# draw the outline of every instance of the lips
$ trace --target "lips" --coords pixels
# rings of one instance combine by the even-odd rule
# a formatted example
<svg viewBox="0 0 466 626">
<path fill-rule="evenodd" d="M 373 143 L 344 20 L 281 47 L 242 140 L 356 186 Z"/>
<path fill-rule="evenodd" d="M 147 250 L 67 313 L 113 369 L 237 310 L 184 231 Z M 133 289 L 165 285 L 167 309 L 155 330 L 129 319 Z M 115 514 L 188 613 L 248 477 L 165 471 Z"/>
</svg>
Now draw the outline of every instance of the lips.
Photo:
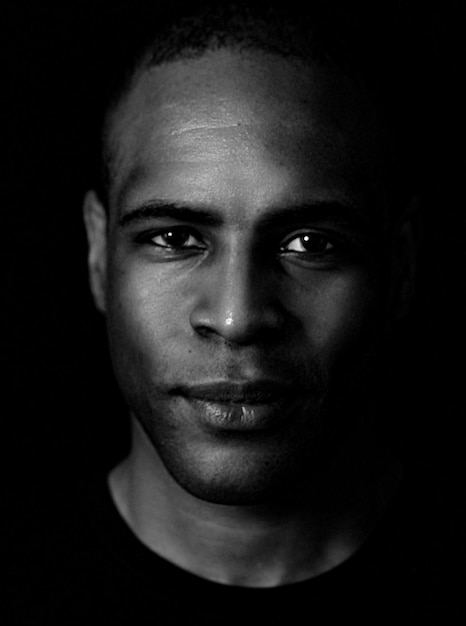
<svg viewBox="0 0 466 626">
<path fill-rule="evenodd" d="M 203 400 L 224 403 L 257 404 L 276 402 L 287 396 L 295 395 L 297 391 L 295 386 L 285 384 L 278 382 L 268 381 L 246 382 L 222 382 L 201 384 L 182 387 L 179 391 L 185 396 Z"/>
<path fill-rule="evenodd" d="M 184 398 L 191 406 L 202 423 L 212 428 L 224 430 L 261 430 L 269 428 L 279 423 L 288 414 L 293 402 L 299 394 L 299 390 L 293 385 L 275 381 L 251 381 L 241 382 L 222 381 L 211 383 L 199 384 L 178 388 L 175 393 Z"/>
</svg>

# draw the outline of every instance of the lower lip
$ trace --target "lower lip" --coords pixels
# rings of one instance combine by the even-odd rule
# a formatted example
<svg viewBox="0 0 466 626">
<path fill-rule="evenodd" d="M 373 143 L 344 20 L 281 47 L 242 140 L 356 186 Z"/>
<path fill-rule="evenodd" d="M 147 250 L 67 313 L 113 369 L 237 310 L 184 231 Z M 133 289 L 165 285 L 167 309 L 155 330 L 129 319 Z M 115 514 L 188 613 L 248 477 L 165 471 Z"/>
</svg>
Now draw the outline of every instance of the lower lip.
<svg viewBox="0 0 466 626">
<path fill-rule="evenodd" d="M 269 403 L 244 404 L 240 403 L 228 403 L 192 398 L 186 398 L 205 425 L 215 429 L 230 431 L 253 431 L 269 429 L 276 425 L 283 417 L 283 404 L 279 402 Z"/>
</svg>

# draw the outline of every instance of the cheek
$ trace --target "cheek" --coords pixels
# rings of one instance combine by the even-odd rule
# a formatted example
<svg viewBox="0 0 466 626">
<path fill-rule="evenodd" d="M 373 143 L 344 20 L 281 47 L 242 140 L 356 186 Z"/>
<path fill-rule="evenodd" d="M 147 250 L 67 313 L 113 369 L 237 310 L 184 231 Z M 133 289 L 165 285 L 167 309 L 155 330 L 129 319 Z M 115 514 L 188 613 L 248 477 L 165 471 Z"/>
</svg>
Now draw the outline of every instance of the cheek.
<svg viewBox="0 0 466 626">
<path fill-rule="evenodd" d="M 308 289 L 301 285 L 299 297 L 294 297 L 294 315 L 299 317 L 308 345 L 312 346 L 313 352 L 325 360 L 330 359 L 346 346 L 358 342 L 361 346 L 374 339 L 379 322 L 379 298 L 374 279 L 365 272 L 357 270 L 345 273 L 323 274 L 321 278 L 314 281 L 312 288 Z M 293 297 L 289 300 L 293 304 Z"/>
<path fill-rule="evenodd" d="M 164 362 L 164 354 L 172 351 L 182 330 L 182 319 L 185 314 L 181 290 L 164 276 L 142 271 L 136 267 L 130 267 L 112 272 L 108 297 L 109 301 L 107 321 L 110 335 L 110 344 L 116 357 L 126 362 L 132 361 L 133 368 L 135 360 L 141 365 L 156 360 Z"/>
</svg>

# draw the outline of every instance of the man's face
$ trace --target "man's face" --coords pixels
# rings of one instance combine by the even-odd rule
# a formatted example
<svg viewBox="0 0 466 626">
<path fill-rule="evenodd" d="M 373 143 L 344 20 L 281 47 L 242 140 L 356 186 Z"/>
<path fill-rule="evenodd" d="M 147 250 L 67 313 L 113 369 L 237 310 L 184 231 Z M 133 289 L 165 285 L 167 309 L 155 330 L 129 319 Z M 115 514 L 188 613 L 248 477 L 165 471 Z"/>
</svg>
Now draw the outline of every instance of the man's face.
<svg viewBox="0 0 466 626">
<path fill-rule="evenodd" d="M 226 503 L 250 503 L 267 499 L 292 485 L 330 455 L 338 435 L 366 412 L 364 389 L 380 334 L 385 291 L 383 230 L 386 217 L 382 151 L 378 148 L 376 117 L 364 93 L 352 80 L 315 66 L 305 67 L 272 55 L 221 50 L 194 60 L 172 62 L 143 72 L 115 115 L 113 133 L 115 157 L 108 229 L 101 232 L 101 274 L 111 351 L 116 375 L 133 415 L 141 424 L 169 472 L 182 487 L 202 499 Z"/>
</svg>

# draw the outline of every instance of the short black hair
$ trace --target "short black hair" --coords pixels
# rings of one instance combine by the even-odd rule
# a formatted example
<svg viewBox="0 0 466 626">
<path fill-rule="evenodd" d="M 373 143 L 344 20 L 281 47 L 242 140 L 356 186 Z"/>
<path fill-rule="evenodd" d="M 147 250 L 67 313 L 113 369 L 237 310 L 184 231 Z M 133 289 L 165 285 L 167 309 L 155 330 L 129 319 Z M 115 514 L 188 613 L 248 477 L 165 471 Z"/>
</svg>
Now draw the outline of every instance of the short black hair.
<svg viewBox="0 0 466 626">
<path fill-rule="evenodd" d="M 396 159 L 397 193 L 410 193 L 418 184 L 424 168 L 423 119 L 427 118 L 426 101 L 423 97 L 425 78 L 429 65 L 429 46 L 419 42 L 422 30 L 405 9 L 406 3 L 392 0 L 373 3 L 336 0 L 308 0 L 304 2 L 277 0 L 250 0 L 241 2 L 174 2 L 170 9 L 162 12 L 149 3 L 121 16 L 125 35 L 119 38 L 118 53 L 108 57 L 106 72 L 107 87 L 101 111 L 100 138 L 94 172 L 94 185 L 103 201 L 107 201 L 112 178 L 112 150 L 110 142 L 112 115 L 118 104 L 129 90 L 138 73 L 153 66 L 181 59 L 196 58 L 208 51 L 225 47 L 256 49 L 286 57 L 337 67 L 365 84 L 381 117 L 388 128 Z"/>
</svg>

